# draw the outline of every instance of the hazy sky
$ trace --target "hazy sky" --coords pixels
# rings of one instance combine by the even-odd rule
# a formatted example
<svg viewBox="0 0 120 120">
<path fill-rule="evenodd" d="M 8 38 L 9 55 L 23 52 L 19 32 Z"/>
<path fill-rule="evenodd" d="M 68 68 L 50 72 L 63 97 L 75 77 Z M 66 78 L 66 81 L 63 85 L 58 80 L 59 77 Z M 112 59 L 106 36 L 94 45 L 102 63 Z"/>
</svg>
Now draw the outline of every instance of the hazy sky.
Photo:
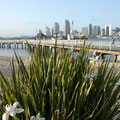
<svg viewBox="0 0 120 120">
<path fill-rule="evenodd" d="M 99 25 L 103 27 L 107 24 L 112 24 L 114 28 L 116 26 L 120 27 L 120 0 L 0 0 L 0 36 L 8 37 L 9 36 L 31 35 L 35 35 L 40 28 L 43 32 L 45 31 L 45 27 L 47 26 L 51 28 L 53 26 L 54 22 L 58 22 L 60 25 L 60 29 L 63 30 L 63 24 L 65 19 L 69 19 L 71 23 L 73 19 L 74 21 L 74 29 L 81 31 L 81 27 L 88 26 L 89 23 L 92 23 L 94 25 Z"/>
</svg>

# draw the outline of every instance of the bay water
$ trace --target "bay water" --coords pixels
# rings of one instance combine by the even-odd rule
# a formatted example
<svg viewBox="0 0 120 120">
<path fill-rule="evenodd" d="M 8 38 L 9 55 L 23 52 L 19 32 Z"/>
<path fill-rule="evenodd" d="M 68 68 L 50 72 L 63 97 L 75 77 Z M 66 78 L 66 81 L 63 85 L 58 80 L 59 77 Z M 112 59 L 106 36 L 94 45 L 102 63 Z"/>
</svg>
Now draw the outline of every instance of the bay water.
<svg viewBox="0 0 120 120">
<path fill-rule="evenodd" d="M 23 44 L 23 48 L 21 44 L 19 44 L 17 49 L 16 47 L 15 49 L 14 45 L 11 45 L 11 48 L 7 48 L 7 44 L 4 48 L 2 46 L 0 49 L 0 57 L 5 56 L 9 56 L 13 57 L 14 55 L 14 49 L 15 51 L 19 56 L 24 57 L 28 57 L 29 55 L 28 51 Z M 89 39 L 86 40 L 86 41 L 88 44 L 93 43 L 91 44 L 103 46 L 105 45 L 108 46 L 111 46 L 111 38 L 96 38 L 98 39 L 94 38 L 96 39 L 91 38 Z M 120 38 L 114 38 L 115 40 L 115 46 L 120 47 Z M 114 59 L 114 55 L 107 55 L 106 59 L 110 59 L 112 61 Z M 0 40 L 1 41 L 6 41 L 6 40 Z M 15 40 L 11 40 L 9 41 L 14 41 Z M 30 40 L 28 41 L 32 41 L 34 40 Z M 49 41 L 51 41 L 50 39 Z M 7 40 L 8 41 L 10 40 Z"/>
</svg>

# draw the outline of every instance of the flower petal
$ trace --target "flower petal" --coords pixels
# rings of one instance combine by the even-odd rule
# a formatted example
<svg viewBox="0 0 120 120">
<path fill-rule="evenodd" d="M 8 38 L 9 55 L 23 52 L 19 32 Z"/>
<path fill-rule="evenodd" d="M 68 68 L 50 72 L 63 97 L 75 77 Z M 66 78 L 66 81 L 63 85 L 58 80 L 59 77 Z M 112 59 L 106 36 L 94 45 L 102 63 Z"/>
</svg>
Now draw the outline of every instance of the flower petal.
<svg viewBox="0 0 120 120">
<path fill-rule="evenodd" d="M 9 114 L 8 113 L 4 113 L 2 117 L 2 120 L 8 120 L 9 116 Z"/>
<path fill-rule="evenodd" d="M 34 117 L 36 116 L 33 116 L 29 119 L 32 120 L 38 120 Z"/>
<path fill-rule="evenodd" d="M 40 114 L 39 112 L 36 116 L 37 119 L 40 119 Z"/>
<path fill-rule="evenodd" d="M 6 111 L 9 111 L 10 110 L 10 106 L 7 104 L 5 107 Z"/>
<path fill-rule="evenodd" d="M 24 111 L 24 109 L 23 109 L 17 108 L 19 109 L 15 109 L 16 114 L 17 113 L 20 113 Z"/>
<path fill-rule="evenodd" d="M 11 111 L 10 116 L 12 116 L 12 117 L 16 115 L 16 112 L 12 112 Z"/>
<path fill-rule="evenodd" d="M 14 110 L 17 106 L 18 106 L 19 102 L 15 102 L 13 105 Z"/>
</svg>

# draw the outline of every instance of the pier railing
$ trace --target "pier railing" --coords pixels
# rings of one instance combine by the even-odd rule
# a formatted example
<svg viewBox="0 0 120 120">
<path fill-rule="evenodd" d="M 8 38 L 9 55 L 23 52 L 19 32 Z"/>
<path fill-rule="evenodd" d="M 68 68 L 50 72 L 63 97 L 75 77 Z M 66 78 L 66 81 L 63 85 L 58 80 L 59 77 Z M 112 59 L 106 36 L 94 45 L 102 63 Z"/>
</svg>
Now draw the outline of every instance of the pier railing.
<svg viewBox="0 0 120 120">
<path fill-rule="evenodd" d="M 115 57 L 115 61 L 119 55 L 120 57 L 120 43 L 116 41 L 113 45 L 110 41 L 88 41 L 87 39 L 86 44 L 86 46 L 91 44 L 90 50 L 91 52 L 96 51 L 96 52 L 101 54 L 106 55 L 110 54 L 111 55 L 115 55 L 116 59 Z M 69 48 L 70 48 L 76 51 L 79 51 L 82 46 L 84 42 L 83 40 L 58 40 L 57 43 L 57 47 L 62 48 L 64 45 L 64 48 L 68 49 Z M 2 40 L 4 41 L 0 41 L 0 47 L 1 47 L 5 48 L 3 47 L 11 48 L 11 46 L 15 46 L 13 47 L 18 48 L 19 44 L 23 47 L 21 48 L 25 47 L 26 49 L 26 40 Z M 28 40 L 28 42 L 31 46 L 35 46 L 39 45 L 47 47 L 54 47 L 55 40 Z"/>
<path fill-rule="evenodd" d="M 105 42 L 107 41 L 86 41 L 86 45 L 87 45 L 91 44 L 91 48 L 94 49 L 104 50 L 115 51 L 120 51 L 120 42 L 116 42 L 113 44 L 109 41 Z M 80 48 L 83 44 L 84 42 L 83 40 L 79 41 L 81 40 L 58 40 L 57 43 L 57 45 L 62 46 L 68 46 L 76 48 Z M 53 40 L 29 40 L 27 41 L 31 44 L 38 45 L 39 43 L 42 44 L 50 45 L 54 45 L 55 41 Z M 15 44 L 26 44 L 26 40 L 13 40 L 15 41 L 11 40 L 2 40 L 4 41 L 0 41 L 0 45 L 1 45 L 10 44 L 8 45 Z"/>
</svg>

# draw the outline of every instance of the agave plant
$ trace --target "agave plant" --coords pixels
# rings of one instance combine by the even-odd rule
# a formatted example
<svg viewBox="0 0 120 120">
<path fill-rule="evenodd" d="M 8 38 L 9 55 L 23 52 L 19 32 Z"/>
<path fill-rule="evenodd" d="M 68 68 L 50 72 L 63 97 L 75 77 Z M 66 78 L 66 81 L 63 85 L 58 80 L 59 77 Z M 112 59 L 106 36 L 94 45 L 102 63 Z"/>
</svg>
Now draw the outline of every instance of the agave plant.
<svg viewBox="0 0 120 120">
<path fill-rule="evenodd" d="M 73 53 L 71 50 L 65 51 L 64 48 L 60 50 L 55 45 L 55 52 L 50 54 L 49 53 L 49 49 L 44 47 L 44 48 L 39 45 L 35 50 L 33 54 L 30 51 L 31 58 L 28 69 L 26 68 L 22 59 L 15 54 L 17 61 L 18 65 L 18 69 L 16 72 L 15 69 L 14 62 L 12 62 L 12 76 L 9 81 L 0 71 L 0 79 L 1 93 L 0 98 L 2 102 L 0 108 L 0 115 L 4 114 L 3 108 L 7 103 L 11 104 L 17 101 L 20 103 L 20 107 L 24 109 L 25 112 L 14 118 L 16 120 L 25 120 L 23 119 L 29 120 L 32 115 L 39 113 L 48 120 L 90 120 L 112 120 L 114 116 L 119 113 L 119 109 L 120 107 L 118 103 L 119 97 L 120 86 L 116 86 L 116 84 L 120 78 L 120 73 L 114 73 L 114 66 L 109 69 L 109 62 L 102 62 L 97 69 L 94 67 L 95 63 L 90 64 L 88 56 L 90 46 L 86 46 L 84 41 L 82 49 L 78 52 L 76 57 L 73 57 Z M 92 81 L 87 75 L 93 75 Z M 29 44 L 28 47 L 29 49 Z"/>
</svg>

